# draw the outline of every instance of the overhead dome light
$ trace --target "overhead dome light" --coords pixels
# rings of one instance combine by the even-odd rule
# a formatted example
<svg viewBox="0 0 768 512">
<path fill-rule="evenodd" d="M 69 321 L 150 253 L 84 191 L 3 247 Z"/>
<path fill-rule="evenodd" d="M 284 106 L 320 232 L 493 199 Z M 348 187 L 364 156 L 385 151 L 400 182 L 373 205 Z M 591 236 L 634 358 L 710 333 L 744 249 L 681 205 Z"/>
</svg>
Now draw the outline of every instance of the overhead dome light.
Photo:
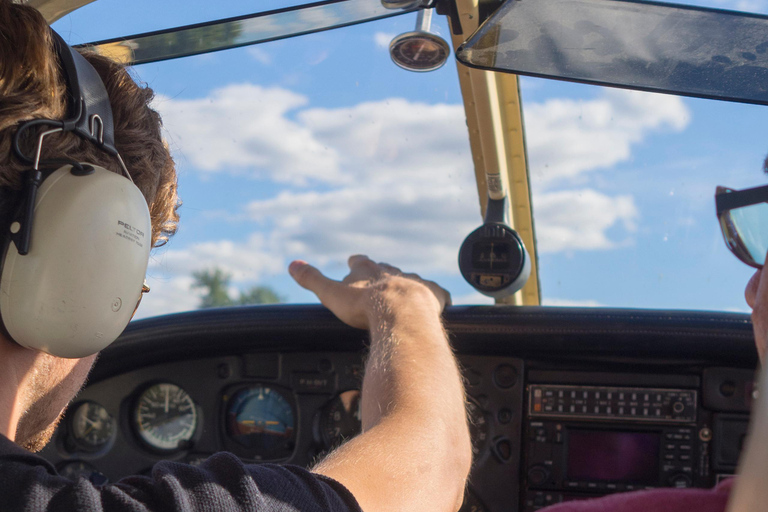
<svg viewBox="0 0 768 512">
<path fill-rule="evenodd" d="M 447 60 L 451 52 L 449 45 L 444 39 L 430 31 L 431 21 L 434 9 L 424 9 L 419 11 L 415 30 L 400 35 L 394 38 L 389 45 L 390 55 L 395 64 L 404 69 L 417 72 L 423 72 L 432 71 L 441 67 Z"/>
</svg>

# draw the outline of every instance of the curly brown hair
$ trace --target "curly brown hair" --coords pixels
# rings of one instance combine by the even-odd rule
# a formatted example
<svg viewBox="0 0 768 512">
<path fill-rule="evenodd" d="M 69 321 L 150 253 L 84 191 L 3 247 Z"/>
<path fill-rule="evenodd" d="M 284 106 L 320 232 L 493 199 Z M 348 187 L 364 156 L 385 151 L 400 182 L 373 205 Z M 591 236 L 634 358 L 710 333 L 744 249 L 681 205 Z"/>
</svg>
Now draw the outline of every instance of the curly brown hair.
<svg viewBox="0 0 768 512">
<path fill-rule="evenodd" d="M 16 196 L 22 186 L 23 172 L 29 168 L 12 154 L 13 138 L 21 122 L 33 119 L 64 119 L 67 108 L 67 90 L 47 23 L 37 9 L 15 4 L 10 0 L 0 0 L 0 189 Z M 150 88 L 138 85 L 122 65 L 94 53 L 82 53 L 102 78 L 110 99 L 114 121 L 115 144 L 134 182 L 144 195 L 150 210 L 152 225 L 152 244 L 156 247 L 164 244 L 177 230 L 179 201 L 175 166 L 161 133 L 162 122 L 158 113 L 149 106 L 154 94 Z M 117 159 L 90 143 L 73 134 L 58 134 L 45 138 L 42 159 L 65 157 L 102 166 L 116 173 L 122 173 Z M 28 155 L 32 148 L 25 148 Z"/>
</svg>

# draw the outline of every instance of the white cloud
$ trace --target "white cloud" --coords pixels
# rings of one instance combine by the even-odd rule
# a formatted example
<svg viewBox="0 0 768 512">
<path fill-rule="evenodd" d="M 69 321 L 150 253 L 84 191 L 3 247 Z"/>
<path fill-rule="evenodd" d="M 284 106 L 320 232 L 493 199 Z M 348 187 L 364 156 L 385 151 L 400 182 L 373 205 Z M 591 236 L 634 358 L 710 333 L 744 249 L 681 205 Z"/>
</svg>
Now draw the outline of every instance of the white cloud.
<svg viewBox="0 0 768 512">
<path fill-rule="evenodd" d="M 200 300 L 189 293 L 188 275 L 193 271 L 216 265 L 233 274 L 233 284 L 240 286 L 283 271 L 290 260 L 299 256 L 321 266 L 342 264 L 350 254 L 361 252 L 427 276 L 457 274 L 457 252 L 463 238 L 481 223 L 462 105 L 426 104 L 395 98 L 340 108 L 307 108 L 308 98 L 284 89 L 241 84 L 214 90 L 209 97 L 191 100 L 160 99 L 158 104 L 175 144 L 198 173 L 237 172 L 293 185 L 271 197 L 250 202 L 242 211 L 229 211 L 253 233 L 242 240 L 209 240 L 181 249 L 168 249 L 149 271 L 169 281 L 167 296 L 155 295 L 159 308 L 187 309 L 186 304 Z M 532 166 L 550 165 L 534 193 L 534 208 L 539 251 L 548 252 L 609 249 L 629 243 L 640 216 L 632 195 L 611 196 L 582 184 L 578 189 L 558 190 L 553 187 L 589 171 L 630 158 L 632 147 L 653 132 L 683 129 L 688 121 L 687 109 L 677 98 L 609 90 L 602 98 L 593 101 L 553 100 L 526 107 L 527 133 Z M 299 188 L 310 184 L 322 184 L 312 189 Z"/>
<path fill-rule="evenodd" d="M 735 9 L 740 11 L 758 13 L 765 13 L 766 9 L 766 3 L 761 0 L 740 0 L 736 2 Z"/>
<path fill-rule="evenodd" d="M 389 45 L 392 40 L 397 34 L 381 32 L 376 32 L 374 35 L 374 41 L 377 47 L 383 49 L 389 49 Z"/>
<path fill-rule="evenodd" d="M 271 55 L 261 46 L 251 46 L 246 50 L 248 55 L 258 62 L 264 65 L 271 65 L 272 61 Z"/>
<path fill-rule="evenodd" d="M 282 259 L 276 256 L 279 252 L 268 239 L 259 234 L 253 234 L 244 242 L 234 242 L 230 240 L 216 240 L 194 244 L 190 247 L 185 249 L 164 248 L 156 252 L 151 259 L 146 278 L 152 291 L 143 298 L 141 307 L 137 312 L 136 318 L 190 310 L 198 308 L 204 291 L 193 287 L 193 272 L 217 267 L 232 276 L 232 288 L 229 295 L 235 296 L 240 285 L 257 283 L 266 276 L 284 273 L 286 269 Z"/>
<path fill-rule="evenodd" d="M 228 273 L 232 274 L 233 281 L 256 281 L 268 274 L 272 274 L 284 271 L 284 266 L 275 257 L 271 241 L 260 234 L 253 234 L 243 242 L 234 242 L 230 240 L 217 240 L 193 244 L 190 248 L 180 249 L 165 249 L 161 258 L 151 260 L 148 272 L 149 276 L 158 276 L 161 280 L 170 270 L 176 275 L 189 275 L 195 271 L 203 269 L 217 267 Z"/>
<path fill-rule="evenodd" d="M 732 9 L 745 12 L 760 13 L 766 13 L 766 2 L 763 0 L 707 0 L 703 1 L 699 0 L 696 4 L 699 5 L 719 8 Z"/>
<path fill-rule="evenodd" d="M 284 183 L 305 184 L 309 181 L 338 182 L 340 178 L 337 152 L 320 144 L 308 129 L 289 119 L 288 113 L 307 104 L 307 97 L 279 88 L 267 88 L 250 84 L 234 84 L 216 90 L 207 98 L 179 100 L 159 96 L 153 104 L 161 113 L 171 141 L 197 170 L 208 173 L 220 172 L 226 170 Z"/>
<path fill-rule="evenodd" d="M 621 225 L 627 234 L 634 231 L 639 214 L 632 195 L 611 197 L 591 189 L 582 189 L 545 193 L 534 195 L 534 216 L 536 223 L 537 247 L 541 253 L 574 250 L 598 250 L 609 249 L 625 243 L 632 243 L 628 237 L 618 241 L 609 237 L 607 231 L 614 226 Z"/>
<path fill-rule="evenodd" d="M 335 109 L 310 109 L 300 112 L 297 117 L 300 123 L 312 133 L 322 145 L 336 149 L 339 163 L 345 173 L 373 184 L 406 182 L 423 186 L 441 186 L 441 182 L 432 180 L 448 175 L 461 178 L 460 183 L 474 186 L 474 177 L 469 149 L 463 106 L 439 104 L 433 105 L 411 102 L 396 97 L 381 101 L 361 103 L 352 107 Z"/>
<path fill-rule="evenodd" d="M 274 247 L 285 259 L 311 256 L 313 262 L 322 265 L 332 262 L 345 261 L 350 254 L 366 253 L 379 261 L 385 261 L 418 273 L 454 273 L 457 269 L 457 252 L 463 238 L 479 224 L 478 207 L 465 199 L 457 188 L 448 186 L 424 191 L 405 184 L 398 186 L 384 187 L 374 193 L 371 189 L 353 188 L 324 193 L 282 193 L 276 198 L 251 203 L 247 209 L 256 221 L 268 220 L 274 225 L 273 236 Z"/>
<path fill-rule="evenodd" d="M 493 305 L 495 302 L 493 298 L 484 295 L 478 292 L 474 292 L 468 294 L 452 297 L 452 305 Z"/>
<path fill-rule="evenodd" d="M 606 89 L 602 97 L 592 100 L 553 99 L 540 103 L 526 104 L 524 108 L 527 147 L 532 180 L 543 187 L 558 184 L 587 172 L 607 168 L 630 159 L 632 146 L 642 142 L 651 132 L 666 131 L 681 132 L 690 122 L 690 113 L 682 99 L 676 96 L 630 91 Z"/>
<path fill-rule="evenodd" d="M 191 275 L 176 275 L 172 277 L 165 277 L 150 272 L 147 277 L 147 282 L 152 291 L 144 296 L 134 318 L 139 319 L 159 315 L 191 310 L 198 308 L 202 295 L 202 290 L 192 289 L 193 279 Z"/>
</svg>

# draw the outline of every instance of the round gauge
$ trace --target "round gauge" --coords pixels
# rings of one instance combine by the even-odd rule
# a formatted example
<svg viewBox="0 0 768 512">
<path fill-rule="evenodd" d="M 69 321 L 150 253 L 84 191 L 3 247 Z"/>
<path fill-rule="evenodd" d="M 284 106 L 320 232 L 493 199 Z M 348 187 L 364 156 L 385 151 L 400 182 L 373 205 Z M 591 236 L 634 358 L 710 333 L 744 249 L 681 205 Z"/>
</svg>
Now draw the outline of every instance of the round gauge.
<svg viewBox="0 0 768 512">
<path fill-rule="evenodd" d="M 90 452 L 96 452 L 106 447 L 114 439 L 116 432 L 116 422 L 103 406 L 94 402 L 87 401 L 81 403 L 74 408 L 72 413 L 69 417 L 71 435 L 77 447 Z"/>
<path fill-rule="evenodd" d="M 340 394 L 323 407 L 320 413 L 318 425 L 324 446 L 329 449 L 338 446 L 346 440 L 360 433 L 361 429 L 361 394 L 359 390 L 349 390 Z"/>
<path fill-rule="evenodd" d="M 485 413 L 479 404 L 472 398 L 468 396 L 467 404 L 467 408 L 469 419 L 469 427 L 472 445 L 473 456 L 477 458 L 485 446 L 488 436 L 488 424 Z"/>
<path fill-rule="evenodd" d="M 275 452 L 281 448 L 286 449 L 292 448 L 288 443 L 292 440 L 294 431 L 294 416 L 292 406 L 282 393 L 268 386 L 262 385 L 255 385 L 240 390 L 233 395 L 227 408 L 226 423 L 227 434 L 235 442 L 245 447 L 253 450 L 253 457 L 261 457 Z"/>
<path fill-rule="evenodd" d="M 108 478 L 94 467 L 86 462 L 76 460 L 62 463 L 57 469 L 59 475 L 70 480 L 76 481 L 80 478 L 84 478 L 92 483 L 96 485 L 103 485 L 108 483 Z"/>
<path fill-rule="evenodd" d="M 413 31 L 401 35 L 392 40 L 389 47 L 392 60 L 399 66 L 407 70 L 421 72 L 432 71 L 442 66 L 447 60 L 450 54 L 450 49 L 447 43 L 440 37 L 425 31 Z"/>
<path fill-rule="evenodd" d="M 471 286 L 481 293 L 496 298 L 501 298 L 511 295 L 523 287 L 529 278 L 531 265 L 530 258 L 520 237 L 513 229 L 502 223 L 486 222 L 467 236 L 461 246 L 459 254 L 459 265 L 462 275 Z"/>
<path fill-rule="evenodd" d="M 149 447 L 161 451 L 169 451 L 177 449 L 192 438 L 196 430 L 198 418 L 196 406 L 188 393 L 178 386 L 168 383 L 159 383 L 148 388 L 138 397 L 133 417 L 136 430 L 138 435 Z"/>
</svg>

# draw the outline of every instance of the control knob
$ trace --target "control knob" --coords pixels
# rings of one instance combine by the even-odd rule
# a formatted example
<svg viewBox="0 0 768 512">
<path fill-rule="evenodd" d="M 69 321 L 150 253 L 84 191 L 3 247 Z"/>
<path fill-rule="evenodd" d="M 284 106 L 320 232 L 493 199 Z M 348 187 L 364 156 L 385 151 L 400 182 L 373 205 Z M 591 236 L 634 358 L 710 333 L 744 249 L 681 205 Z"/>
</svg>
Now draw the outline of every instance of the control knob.
<svg viewBox="0 0 768 512">
<path fill-rule="evenodd" d="M 545 467 L 541 466 L 532 466 L 528 471 L 528 483 L 532 486 L 536 486 L 544 484 L 549 478 L 549 471 Z"/>
</svg>

